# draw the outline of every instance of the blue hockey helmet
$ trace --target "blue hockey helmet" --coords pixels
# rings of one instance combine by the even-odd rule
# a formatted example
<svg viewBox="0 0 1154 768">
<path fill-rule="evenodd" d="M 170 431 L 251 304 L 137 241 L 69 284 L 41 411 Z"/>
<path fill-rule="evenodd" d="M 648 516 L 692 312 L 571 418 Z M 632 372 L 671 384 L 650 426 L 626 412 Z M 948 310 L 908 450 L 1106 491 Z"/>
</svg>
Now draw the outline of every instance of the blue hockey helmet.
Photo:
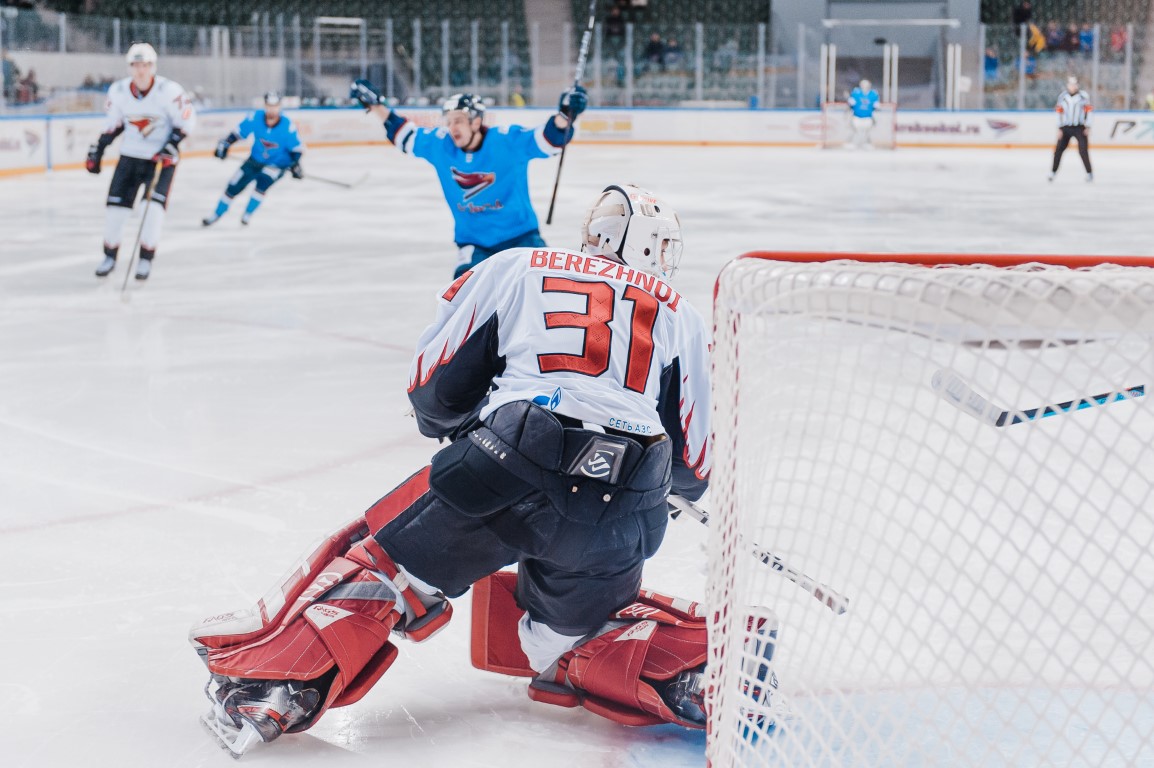
<svg viewBox="0 0 1154 768">
<path fill-rule="evenodd" d="M 456 111 L 466 111 L 469 115 L 470 119 L 479 118 L 484 118 L 486 107 L 481 97 L 468 93 L 459 93 L 451 96 L 442 103 L 442 114 L 446 115 L 451 112 Z"/>
</svg>

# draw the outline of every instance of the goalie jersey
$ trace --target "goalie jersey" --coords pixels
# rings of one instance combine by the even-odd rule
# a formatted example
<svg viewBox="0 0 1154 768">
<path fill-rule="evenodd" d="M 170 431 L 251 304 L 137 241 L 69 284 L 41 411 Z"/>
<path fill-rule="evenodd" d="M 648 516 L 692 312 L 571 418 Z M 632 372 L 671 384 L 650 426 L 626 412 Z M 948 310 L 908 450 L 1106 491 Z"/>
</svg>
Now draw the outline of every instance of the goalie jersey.
<svg viewBox="0 0 1154 768">
<path fill-rule="evenodd" d="M 114 82 L 107 93 L 105 133 L 117 133 L 122 127 L 124 132 L 120 148 L 121 156 L 145 159 L 153 158 L 164 146 L 174 128 L 179 128 L 186 134 L 191 133 L 195 123 L 195 114 L 191 102 L 180 85 L 164 77 L 156 76 L 151 87 L 145 92 L 139 91 L 129 77 Z"/>
<path fill-rule="evenodd" d="M 527 400 L 563 416 L 645 440 L 666 434 L 673 443 L 673 492 L 696 500 L 705 491 L 711 466 L 709 331 L 701 315 L 662 279 L 604 257 L 561 250 L 518 248 L 499 253 L 462 275 L 440 296 L 436 320 L 422 333 L 410 372 L 409 393 L 422 434 L 435 437 L 451 436 L 510 401 Z"/>
</svg>

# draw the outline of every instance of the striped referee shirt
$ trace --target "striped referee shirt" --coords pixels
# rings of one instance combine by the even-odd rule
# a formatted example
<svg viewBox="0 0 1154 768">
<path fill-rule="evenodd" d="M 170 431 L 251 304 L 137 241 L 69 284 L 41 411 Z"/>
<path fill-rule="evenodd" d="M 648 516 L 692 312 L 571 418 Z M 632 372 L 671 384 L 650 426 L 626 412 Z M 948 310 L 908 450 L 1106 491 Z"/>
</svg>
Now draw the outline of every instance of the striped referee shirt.
<svg viewBox="0 0 1154 768">
<path fill-rule="evenodd" d="M 1057 102 L 1056 109 L 1060 126 L 1064 127 L 1071 126 L 1082 126 L 1090 124 L 1092 108 L 1087 95 L 1081 89 L 1072 95 L 1067 91 L 1063 91 Z"/>
</svg>

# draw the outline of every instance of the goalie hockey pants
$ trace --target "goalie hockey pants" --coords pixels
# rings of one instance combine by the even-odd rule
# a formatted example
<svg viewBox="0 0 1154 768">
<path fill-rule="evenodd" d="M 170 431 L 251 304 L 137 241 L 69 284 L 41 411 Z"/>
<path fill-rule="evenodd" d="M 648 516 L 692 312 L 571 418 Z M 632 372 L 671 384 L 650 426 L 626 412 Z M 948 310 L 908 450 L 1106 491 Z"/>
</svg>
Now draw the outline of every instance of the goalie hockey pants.
<svg viewBox="0 0 1154 768">
<path fill-rule="evenodd" d="M 668 519 L 666 499 L 671 473 L 671 442 L 663 438 L 645 444 L 631 438 L 568 427 L 552 413 L 530 403 L 520 402 L 503 405 L 479 427 L 436 454 L 430 470 L 423 470 L 375 506 L 384 518 L 369 521 L 379 544 L 407 571 L 453 598 L 464 593 L 475 581 L 516 562 L 519 567 L 516 591 L 517 604 L 534 619 L 565 635 L 581 635 L 601 627 L 609 614 L 633 602 L 639 593 L 643 561 L 657 551 Z M 605 474 L 599 479 L 589 476 L 590 466 Z"/>
</svg>

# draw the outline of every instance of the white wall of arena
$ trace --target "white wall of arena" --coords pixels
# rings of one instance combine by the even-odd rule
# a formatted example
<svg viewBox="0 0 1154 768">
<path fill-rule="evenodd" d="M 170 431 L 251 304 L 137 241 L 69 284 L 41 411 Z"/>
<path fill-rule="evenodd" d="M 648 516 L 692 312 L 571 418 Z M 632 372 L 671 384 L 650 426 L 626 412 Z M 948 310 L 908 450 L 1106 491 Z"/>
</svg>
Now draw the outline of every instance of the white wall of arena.
<svg viewBox="0 0 1154 768">
<path fill-rule="evenodd" d="M 822 133 L 822 114 L 816 110 L 680 109 L 601 109 L 586 111 L 579 123 L 575 144 L 682 146 L 818 147 Z M 897 111 L 896 132 L 898 147 L 974 148 L 1051 148 L 1056 140 L 1056 118 L 1051 112 Z M 104 118 L 99 115 L 0 116 L 0 177 L 28 173 L 81 168 L 88 147 L 103 130 Z M 311 147 L 387 144 L 382 126 L 357 108 L 287 110 L 304 141 Z M 1091 134 L 1092 148 L 1154 149 L 1154 112 L 1095 112 Z M 182 146 L 186 154 L 208 154 L 241 120 L 246 110 L 209 110 L 199 114 L 197 128 Z M 501 108 L 488 110 L 488 121 L 492 126 L 539 124 L 551 114 L 550 110 Z M 401 108 L 397 111 L 420 126 L 439 126 L 440 111 L 432 108 Z M 115 157 L 116 144 L 107 156 Z"/>
</svg>

